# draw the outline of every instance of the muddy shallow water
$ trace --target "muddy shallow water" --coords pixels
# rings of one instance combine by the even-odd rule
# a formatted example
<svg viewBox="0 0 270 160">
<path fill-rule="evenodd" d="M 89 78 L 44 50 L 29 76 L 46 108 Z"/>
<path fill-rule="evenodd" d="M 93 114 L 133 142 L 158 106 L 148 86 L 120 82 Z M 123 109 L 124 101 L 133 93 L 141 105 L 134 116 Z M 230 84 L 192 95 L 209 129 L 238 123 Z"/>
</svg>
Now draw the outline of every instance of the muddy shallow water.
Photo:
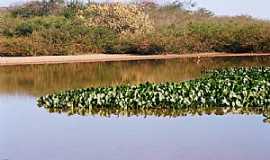
<svg viewBox="0 0 270 160">
<path fill-rule="evenodd" d="M 196 159 L 205 160 L 227 159 L 250 160 L 256 159 L 261 160 L 268 160 L 270 156 L 269 148 L 270 144 L 270 123 L 265 123 L 265 119 L 260 111 L 248 111 L 244 114 L 229 112 L 225 115 L 213 110 L 211 114 L 189 111 L 187 115 L 178 115 L 169 110 L 166 114 L 175 116 L 165 116 L 159 112 L 152 111 L 144 112 L 112 114 L 116 111 L 109 111 L 104 112 L 98 111 L 94 114 L 81 114 L 77 112 L 69 113 L 65 111 L 48 111 L 43 108 L 38 108 L 35 101 L 36 97 L 42 95 L 56 91 L 77 88 L 93 86 L 104 86 L 127 83 L 139 83 L 148 81 L 152 82 L 181 81 L 200 77 L 203 70 L 226 67 L 257 66 L 270 66 L 270 57 L 250 58 L 224 58 L 200 59 L 143 61 L 123 62 L 82 64 L 42 65 L 0 67 L 0 160 L 76 160 L 80 159 L 117 160 L 127 159 L 134 160 L 146 160 L 153 159 L 158 160 L 171 159 L 192 160 Z"/>
</svg>

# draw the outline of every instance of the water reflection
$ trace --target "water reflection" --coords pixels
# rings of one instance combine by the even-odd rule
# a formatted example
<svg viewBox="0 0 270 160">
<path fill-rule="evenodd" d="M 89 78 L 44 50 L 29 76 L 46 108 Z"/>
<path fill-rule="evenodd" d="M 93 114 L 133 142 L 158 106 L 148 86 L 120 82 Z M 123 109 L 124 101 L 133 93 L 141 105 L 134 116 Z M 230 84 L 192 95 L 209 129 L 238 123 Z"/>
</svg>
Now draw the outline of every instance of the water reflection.
<svg viewBox="0 0 270 160">
<path fill-rule="evenodd" d="M 270 66 L 270 58 L 228 58 L 202 59 L 198 64 L 196 59 L 161 61 L 144 61 L 84 64 L 39 65 L 0 67 L 0 159 L 50 160 L 99 159 L 108 159 L 112 160 L 127 159 L 148 159 L 183 159 L 187 160 L 202 159 L 227 159 L 250 160 L 256 159 L 265 160 L 270 156 L 269 150 L 270 138 L 270 125 L 261 124 L 261 116 L 269 117 L 269 109 L 263 108 L 188 108 L 180 110 L 160 109 L 144 109 L 122 110 L 118 108 L 103 108 L 81 109 L 75 108 L 51 109 L 37 108 L 34 97 L 60 90 L 94 86 L 102 86 L 126 83 L 140 83 L 146 81 L 156 82 L 173 81 L 180 81 L 199 77 L 202 70 L 216 68 L 236 66 Z M 173 118 L 184 116 L 217 115 L 231 115 L 229 114 L 246 115 L 260 115 L 242 118 L 241 116 L 203 116 L 199 118 L 186 117 L 182 118 Z M 99 118 L 112 116 L 124 118 Z M 269 123 L 270 119 L 264 118 L 265 122 Z M 135 118 L 126 118 L 131 115 Z M 50 115 L 47 111 L 55 113 Z"/>
<path fill-rule="evenodd" d="M 105 107 L 84 108 L 74 107 L 66 107 L 64 108 L 46 108 L 47 112 L 54 113 L 65 114 L 70 116 L 74 115 L 89 116 L 112 117 L 112 116 L 121 117 L 130 117 L 134 116 L 139 117 L 143 117 L 145 118 L 149 116 L 162 117 L 174 118 L 178 117 L 191 116 L 217 115 L 230 115 L 234 114 L 241 115 L 261 115 L 265 117 L 264 122 L 270 124 L 270 108 L 259 108 L 253 107 L 255 108 L 247 107 L 248 108 L 242 107 L 241 108 L 229 107 L 224 108 L 218 107 L 199 107 L 176 109 L 160 107 L 161 108 L 142 108 L 124 109 L 120 107 L 111 108 Z"/>
<path fill-rule="evenodd" d="M 61 90 L 98 86 L 106 86 L 126 83 L 135 84 L 148 81 L 151 82 L 159 82 L 180 81 L 192 79 L 199 77 L 201 75 L 201 71 L 208 69 L 231 67 L 256 66 L 270 66 L 270 57 L 237 57 L 233 58 L 203 58 L 199 61 L 195 58 L 184 59 L 166 60 L 137 61 L 123 62 L 113 62 L 74 64 L 41 65 L 16 66 L 0 67 L 0 94 L 6 94 L 10 95 L 17 94 L 25 94 L 34 96 L 38 96 Z"/>
</svg>

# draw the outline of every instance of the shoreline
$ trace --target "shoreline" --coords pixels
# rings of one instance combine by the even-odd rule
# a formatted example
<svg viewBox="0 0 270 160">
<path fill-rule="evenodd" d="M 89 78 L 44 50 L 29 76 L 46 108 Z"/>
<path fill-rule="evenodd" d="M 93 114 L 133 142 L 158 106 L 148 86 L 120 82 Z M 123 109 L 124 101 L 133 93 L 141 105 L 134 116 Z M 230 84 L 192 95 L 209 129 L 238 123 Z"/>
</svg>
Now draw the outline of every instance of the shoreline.
<svg viewBox="0 0 270 160">
<path fill-rule="evenodd" d="M 205 58 L 228 57 L 253 57 L 270 56 L 270 53 L 195 53 L 191 54 L 182 54 L 180 55 L 176 54 L 154 55 L 142 55 L 120 54 L 97 54 L 79 55 L 57 56 L 42 56 L 20 57 L 0 57 L 0 66 L 8 66 L 21 65 L 42 64 L 53 64 L 76 63 L 84 63 L 107 62 L 124 61 L 143 60 L 164 60 L 168 59 L 189 58 Z"/>
</svg>

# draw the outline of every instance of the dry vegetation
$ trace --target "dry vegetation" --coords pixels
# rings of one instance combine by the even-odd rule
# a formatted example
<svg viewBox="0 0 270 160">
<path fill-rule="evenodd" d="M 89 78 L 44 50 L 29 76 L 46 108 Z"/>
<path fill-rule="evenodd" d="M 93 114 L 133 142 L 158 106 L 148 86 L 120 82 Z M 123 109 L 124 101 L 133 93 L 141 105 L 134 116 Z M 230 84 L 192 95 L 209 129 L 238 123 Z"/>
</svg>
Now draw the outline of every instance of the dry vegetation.
<svg viewBox="0 0 270 160">
<path fill-rule="evenodd" d="M 122 4 L 118 3 L 102 4 L 93 3 L 83 4 L 75 0 L 64 3 L 62 0 L 51 0 L 47 1 L 35 1 L 0 12 L 0 54 L 6 56 L 24 56 L 47 55 L 63 55 L 93 53 L 120 53 L 149 54 L 175 53 L 179 54 L 183 53 L 204 52 L 232 52 L 236 53 L 247 52 L 270 52 L 270 22 L 256 19 L 244 16 L 234 17 L 217 17 L 211 12 L 205 9 L 198 9 L 194 11 L 190 11 L 184 3 L 177 2 L 162 6 L 152 3 Z"/>
</svg>

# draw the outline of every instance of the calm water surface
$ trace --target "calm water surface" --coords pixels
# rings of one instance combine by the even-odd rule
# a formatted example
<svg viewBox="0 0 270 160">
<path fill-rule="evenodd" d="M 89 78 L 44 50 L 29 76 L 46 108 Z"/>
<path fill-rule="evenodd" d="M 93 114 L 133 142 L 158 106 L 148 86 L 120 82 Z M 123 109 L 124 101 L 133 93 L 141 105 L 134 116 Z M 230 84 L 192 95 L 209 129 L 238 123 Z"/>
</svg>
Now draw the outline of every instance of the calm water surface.
<svg viewBox="0 0 270 160">
<path fill-rule="evenodd" d="M 194 59 L 162 61 L 142 61 L 124 62 L 81 64 L 49 65 L 39 65 L 0 67 L 0 160 L 109 160 L 138 160 L 147 160 L 151 159 L 158 160 L 197 160 L 235 159 L 240 160 L 268 160 L 270 156 L 270 125 L 262 114 L 262 110 L 221 110 L 217 109 L 209 110 L 189 110 L 179 113 L 175 111 L 132 111 L 128 112 L 109 110 L 99 110 L 94 113 L 89 113 L 80 111 L 60 110 L 47 110 L 43 108 L 38 108 L 35 101 L 36 97 L 42 95 L 56 91 L 83 87 L 98 86 L 105 86 L 128 83 L 134 84 L 148 81 L 152 82 L 181 81 L 200 77 L 202 70 L 228 67 L 257 66 L 270 66 L 270 58 L 236 58 Z"/>
</svg>

